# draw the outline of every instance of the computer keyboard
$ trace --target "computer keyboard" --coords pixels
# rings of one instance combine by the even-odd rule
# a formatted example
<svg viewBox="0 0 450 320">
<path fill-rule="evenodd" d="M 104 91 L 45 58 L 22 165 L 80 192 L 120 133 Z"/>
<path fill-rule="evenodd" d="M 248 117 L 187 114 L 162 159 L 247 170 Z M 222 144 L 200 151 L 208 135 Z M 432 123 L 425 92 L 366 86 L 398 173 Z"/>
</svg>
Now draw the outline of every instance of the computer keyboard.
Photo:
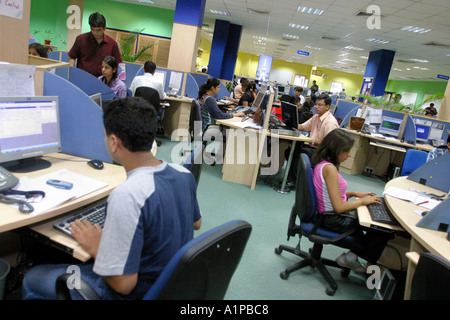
<svg viewBox="0 0 450 320">
<path fill-rule="evenodd" d="M 277 129 L 273 130 L 273 133 L 280 135 L 292 136 L 299 137 L 302 133 L 299 131 L 292 130 L 286 129 Z"/>
<path fill-rule="evenodd" d="M 103 227 L 105 218 L 105 213 L 106 197 L 100 200 L 75 210 L 73 212 L 70 216 L 68 216 L 61 220 L 54 223 L 53 227 L 71 236 L 73 236 L 69 230 L 70 224 L 77 219 L 81 221 L 83 220 L 87 220 L 93 224 L 97 224 Z"/>
<path fill-rule="evenodd" d="M 389 210 L 386 205 L 385 200 L 382 196 L 381 198 L 382 202 L 380 203 L 374 203 L 367 205 L 368 210 L 371 217 L 373 221 L 387 224 L 392 225 L 400 225 L 397 221 L 393 216 Z"/>
<path fill-rule="evenodd" d="M 375 142 L 376 145 L 383 147 L 387 147 L 395 149 L 401 151 L 406 152 L 406 149 L 400 146 L 384 143 L 379 142 Z"/>
</svg>

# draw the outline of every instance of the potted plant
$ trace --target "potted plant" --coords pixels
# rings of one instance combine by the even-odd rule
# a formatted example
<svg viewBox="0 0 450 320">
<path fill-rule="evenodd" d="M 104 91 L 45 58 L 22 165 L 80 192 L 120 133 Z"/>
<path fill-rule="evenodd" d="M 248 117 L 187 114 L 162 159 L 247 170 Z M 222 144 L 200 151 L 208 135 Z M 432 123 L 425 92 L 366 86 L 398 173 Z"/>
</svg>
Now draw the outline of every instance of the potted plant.
<svg viewBox="0 0 450 320">
<path fill-rule="evenodd" d="M 142 60 L 151 60 L 152 55 L 146 52 L 145 51 L 154 46 L 151 44 L 144 46 L 138 51 L 136 53 L 135 44 L 136 40 L 138 36 L 144 29 L 143 29 L 139 31 L 132 32 L 124 37 L 119 41 L 118 40 L 119 47 L 123 61 L 134 62 L 139 59 Z"/>
</svg>

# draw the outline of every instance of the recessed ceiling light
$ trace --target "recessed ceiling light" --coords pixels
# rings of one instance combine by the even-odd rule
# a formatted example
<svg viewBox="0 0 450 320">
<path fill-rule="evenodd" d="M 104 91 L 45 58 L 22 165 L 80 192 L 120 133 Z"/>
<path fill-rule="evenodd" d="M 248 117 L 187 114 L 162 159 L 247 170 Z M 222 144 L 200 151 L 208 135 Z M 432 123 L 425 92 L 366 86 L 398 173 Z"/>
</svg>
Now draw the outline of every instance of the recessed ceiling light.
<svg viewBox="0 0 450 320">
<path fill-rule="evenodd" d="M 289 23 L 289 26 L 295 28 L 303 30 L 306 30 L 310 27 L 306 26 L 292 23 Z"/>
<path fill-rule="evenodd" d="M 400 29 L 400 30 L 405 31 L 417 33 L 423 34 L 424 33 L 431 31 L 431 29 L 427 29 L 418 27 L 410 26 L 405 26 Z"/>
<path fill-rule="evenodd" d="M 368 41 L 381 44 L 386 44 L 390 42 L 391 41 L 384 40 L 373 38 L 368 38 L 370 39 L 365 39 Z"/>
<path fill-rule="evenodd" d="M 283 34 L 283 37 L 294 39 L 299 39 L 299 36 L 288 34 Z"/>
<path fill-rule="evenodd" d="M 303 13 L 307 13 L 311 14 L 320 15 L 324 12 L 324 10 L 316 9 L 317 8 L 312 8 L 301 6 L 299 6 L 297 10 L 298 11 Z"/>
<path fill-rule="evenodd" d="M 226 11 L 214 10 L 211 9 L 210 12 L 214 14 L 223 15 L 231 16 L 230 15 L 230 13 Z"/>
<path fill-rule="evenodd" d="M 364 49 L 356 47 L 349 45 L 350 46 L 346 46 L 345 49 L 355 50 L 359 51 L 363 51 Z"/>
</svg>

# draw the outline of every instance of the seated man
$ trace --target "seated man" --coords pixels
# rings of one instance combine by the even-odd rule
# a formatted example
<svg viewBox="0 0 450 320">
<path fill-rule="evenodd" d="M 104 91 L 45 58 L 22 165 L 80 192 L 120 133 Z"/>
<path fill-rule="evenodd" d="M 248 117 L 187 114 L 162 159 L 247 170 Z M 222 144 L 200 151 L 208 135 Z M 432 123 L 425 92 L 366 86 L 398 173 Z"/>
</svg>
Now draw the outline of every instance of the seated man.
<svg viewBox="0 0 450 320">
<path fill-rule="evenodd" d="M 294 90 L 294 94 L 291 98 L 289 102 L 295 104 L 296 104 L 297 101 L 299 101 L 300 107 L 302 106 L 305 101 L 305 97 L 302 95 L 303 89 L 302 87 L 295 87 Z"/>
<path fill-rule="evenodd" d="M 302 131 L 307 131 L 311 133 L 310 136 L 312 138 L 313 142 L 309 144 L 297 145 L 295 149 L 287 180 L 287 187 L 291 188 L 295 187 L 298 165 L 298 160 L 301 153 L 306 153 L 310 158 L 317 147 L 328 133 L 339 127 L 338 123 L 334 116 L 329 111 L 332 100 L 327 94 L 322 94 L 317 97 L 315 106 L 316 110 L 316 115 L 312 116 L 309 120 L 299 125 L 298 129 Z M 288 148 L 285 153 L 286 158 L 287 160 L 290 150 Z"/>
<path fill-rule="evenodd" d="M 79 265 L 79 274 L 97 293 L 102 299 L 141 299 L 156 280 L 170 259 L 182 246 L 193 238 L 194 229 L 199 229 L 201 224 L 201 215 L 197 200 L 195 179 L 189 171 L 181 166 L 156 159 L 150 151 L 155 136 L 156 113 L 153 107 L 143 98 L 125 98 L 107 103 L 104 107 L 104 123 L 106 148 L 112 159 L 123 166 L 127 174 L 127 179 L 112 192 L 107 201 L 105 224 L 103 228 L 85 221 L 76 220 L 71 226 L 72 235 L 89 254 L 95 259 L 94 263 Z M 23 283 L 23 299 L 56 299 L 55 282 L 58 276 L 67 272 L 68 265 L 38 265 L 30 270 L 25 276 Z M 80 299 L 79 295 L 71 290 L 72 299 Z"/>
<path fill-rule="evenodd" d="M 144 76 L 136 76 L 133 80 L 130 86 L 130 90 L 132 91 L 132 95 L 135 96 L 136 89 L 140 87 L 150 87 L 156 89 L 158 92 L 161 100 L 163 100 L 167 97 L 164 91 L 164 84 L 156 80 L 154 76 L 156 69 L 156 64 L 151 61 L 146 61 L 144 65 Z"/>
</svg>

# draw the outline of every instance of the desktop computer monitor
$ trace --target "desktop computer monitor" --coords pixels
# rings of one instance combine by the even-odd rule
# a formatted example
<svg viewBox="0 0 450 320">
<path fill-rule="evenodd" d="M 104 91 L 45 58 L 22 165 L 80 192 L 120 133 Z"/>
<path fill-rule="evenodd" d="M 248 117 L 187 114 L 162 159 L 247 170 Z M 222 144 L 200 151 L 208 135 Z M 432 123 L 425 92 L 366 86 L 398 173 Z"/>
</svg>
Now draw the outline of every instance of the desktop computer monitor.
<svg viewBox="0 0 450 320">
<path fill-rule="evenodd" d="M 262 127 L 264 127 L 265 118 L 267 114 L 267 106 L 270 95 L 270 90 L 267 90 L 264 94 L 261 102 L 258 109 L 261 109 L 262 112 L 261 117 L 259 124 Z"/>
<path fill-rule="evenodd" d="M 281 105 L 282 120 L 288 129 L 289 128 L 294 129 L 298 129 L 298 125 L 299 125 L 297 106 L 293 104 L 283 101 L 282 100 Z"/>
<path fill-rule="evenodd" d="M 431 129 L 431 123 L 427 124 L 417 124 L 417 123 L 415 124 L 416 130 L 416 140 L 419 141 L 424 142 L 428 142 L 429 136 Z"/>
<path fill-rule="evenodd" d="M 383 116 L 382 119 L 378 132 L 381 134 L 384 134 L 396 137 L 398 137 L 402 122 L 402 119 L 393 118 L 391 117 Z"/>
<path fill-rule="evenodd" d="M 0 165 L 12 172 L 28 172 L 42 169 L 50 166 L 50 162 L 39 158 L 40 156 L 61 151 L 59 111 L 58 97 L 0 97 Z"/>
</svg>

